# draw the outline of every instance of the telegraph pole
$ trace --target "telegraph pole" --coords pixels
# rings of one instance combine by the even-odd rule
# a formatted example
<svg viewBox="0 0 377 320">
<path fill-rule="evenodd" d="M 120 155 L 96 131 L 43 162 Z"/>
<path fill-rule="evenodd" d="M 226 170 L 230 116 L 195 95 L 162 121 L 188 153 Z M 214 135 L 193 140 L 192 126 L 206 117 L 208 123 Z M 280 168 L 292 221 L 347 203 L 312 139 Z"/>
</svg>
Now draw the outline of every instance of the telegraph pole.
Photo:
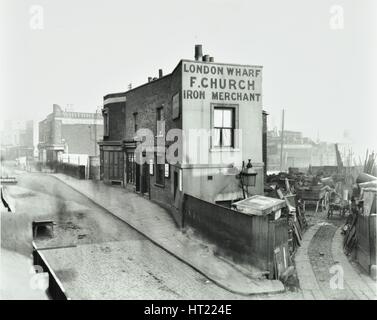
<svg viewBox="0 0 377 320">
<path fill-rule="evenodd" d="M 280 171 L 283 171 L 283 155 L 284 139 L 284 108 L 282 111 L 282 117 L 281 134 L 281 138 L 280 155 Z"/>
</svg>

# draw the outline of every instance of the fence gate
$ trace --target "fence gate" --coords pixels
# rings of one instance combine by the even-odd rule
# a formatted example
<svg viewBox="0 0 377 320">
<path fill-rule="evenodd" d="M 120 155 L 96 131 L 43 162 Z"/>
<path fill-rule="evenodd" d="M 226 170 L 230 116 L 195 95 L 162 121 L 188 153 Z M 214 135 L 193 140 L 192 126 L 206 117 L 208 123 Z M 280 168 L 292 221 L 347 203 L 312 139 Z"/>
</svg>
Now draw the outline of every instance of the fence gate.
<svg viewBox="0 0 377 320">
<path fill-rule="evenodd" d="M 282 218 L 281 219 L 275 220 L 269 222 L 268 238 L 269 248 L 269 263 L 270 279 L 278 279 L 281 274 L 288 268 L 291 263 L 290 258 L 288 244 L 288 223 L 286 219 Z"/>
</svg>

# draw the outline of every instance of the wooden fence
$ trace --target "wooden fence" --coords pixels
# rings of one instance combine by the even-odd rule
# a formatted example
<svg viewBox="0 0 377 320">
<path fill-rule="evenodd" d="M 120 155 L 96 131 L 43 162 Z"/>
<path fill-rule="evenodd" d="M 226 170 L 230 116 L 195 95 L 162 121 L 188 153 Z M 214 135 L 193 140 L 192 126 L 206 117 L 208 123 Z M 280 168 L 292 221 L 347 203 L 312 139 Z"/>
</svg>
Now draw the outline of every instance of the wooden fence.
<svg viewBox="0 0 377 320">
<path fill-rule="evenodd" d="M 376 215 L 375 214 L 371 215 L 359 215 L 356 226 L 357 243 L 356 252 L 356 258 L 361 267 L 369 273 L 371 265 L 376 265 Z"/>
<path fill-rule="evenodd" d="M 224 207 L 204 201 L 189 195 L 185 195 L 183 206 L 183 227 L 191 227 L 206 239 L 215 244 L 219 254 L 229 257 L 236 262 L 249 264 L 257 267 L 264 271 L 269 272 L 269 278 L 276 278 L 277 267 L 281 273 L 288 267 L 289 263 L 288 238 L 288 223 L 286 219 L 270 220 L 270 216 L 252 216 Z M 276 264 L 276 257 L 280 257 L 281 264 Z"/>
<path fill-rule="evenodd" d="M 58 162 L 54 161 L 55 162 L 51 162 L 44 164 L 40 163 L 42 162 L 37 163 L 36 168 L 37 166 L 37 170 L 41 171 L 47 168 L 49 170 L 52 172 L 58 173 L 62 173 L 73 177 L 79 179 L 85 179 L 86 177 L 86 168 L 84 165 L 80 165 L 65 163 Z"/>
</svg>

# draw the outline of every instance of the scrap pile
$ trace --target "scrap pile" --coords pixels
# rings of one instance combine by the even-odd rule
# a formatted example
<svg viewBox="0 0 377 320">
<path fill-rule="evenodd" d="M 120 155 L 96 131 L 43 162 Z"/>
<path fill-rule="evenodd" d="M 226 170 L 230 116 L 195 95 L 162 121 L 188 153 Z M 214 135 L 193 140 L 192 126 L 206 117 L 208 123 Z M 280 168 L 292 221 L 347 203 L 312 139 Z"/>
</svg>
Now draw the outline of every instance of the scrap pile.
<svg viewBox="0 0 377 320">
<path fill-rule="evenodd" d="M 343 244 L 343 249 L 346 255 L 348 255 L 352 252 L 356 245 L 357 241 L 356 230 L 356 226 L 358 215 L 358 207 L 353 199 L 352 204 L 351 213 L 348 217 L 346 223 L 342 229 L 342 234 L 344 235 Z"/>
<path fill-rule="evenodd" d="M 335 172 L 330 176 L 325 176 L 321 170 L 316 170 L 314 175 L 310 169 L 307 173 L 303 173 L 294 168 L 290 168 L 289 172 L 282 172 L 267 176 L 265 191 L 267 196 L 279 198 L 286 201 L 287 206 L 283 215 L 287 218 L 289 227 L 289 242 L 291 255 L 294 255 L 301 243 L 303 234 L 308 227 L 308 223 L 305 214 L 306 206 L 312 203 L 316 204 L 316 213 L 319 209 L 328 210 L 330 206 L 330 194 L 342 195 L 344 184 L 344 175 Z"/>
<path fill-rule="evenodd" d="M 305 216 L 304 209 L 302 203 L 299 199 L 296 206 L 296 210 L 293 215 L 293 213 L 288 215 L 288 223 L 289 227 L 288 231 L 289 237 L 289 247 L 291 256 L 295 255 L 294 254 L 301 245 L 303 233 L 308 226 Z"/>
<path fill-rule="evenodd" d="M 308 225 L 305 216 L 305 210 L 304 203 L 298 198 L 294 187 L 297 181 L 301 181 L 303 174 L 299 173 L 289 174 L 282 172 L 277 175 L 270 175 L 267 180 L 270 183 L 266 189 L 270 197 L 275 197 L 286 201 L 286 207 L 282 214 L 288 221 L 288 241 L 290 254 L 291 258 L 296 252 L 298 247 L 301 246 L 303 232 L 304 232 Z"/>
</svg>

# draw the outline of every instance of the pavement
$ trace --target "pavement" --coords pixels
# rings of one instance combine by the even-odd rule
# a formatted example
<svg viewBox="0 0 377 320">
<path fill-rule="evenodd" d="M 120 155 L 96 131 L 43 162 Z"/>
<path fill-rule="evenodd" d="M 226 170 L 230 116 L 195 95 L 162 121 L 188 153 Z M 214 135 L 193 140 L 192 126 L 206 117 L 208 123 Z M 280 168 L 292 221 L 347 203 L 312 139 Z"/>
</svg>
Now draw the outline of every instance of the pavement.
<svg viewBox="0 0 377 320">
<path fill-rule="evenodd" d="M 46 287 L 48 284 L 48 273 L 37 273 L 32 263 L 31 259 L 23 255 L 13 251 L 2 248 L 0 248 L 0 300 L 48 300 L 49 298 L 46 292 Z"/>
<path fill-rule="evenodd" d="M 351 262 L 343 252 L 343 237 L 341 234 L 341 228 L 345 220 L 337 218 L 326 219 L 325 214 L 320 212 L 312 216 L 313 225 L 304 233 L 301 247 L 298 250 L 295 256 L 295 261 L 297 274 L 304 299 L 317 300 L 376 300 L 377 296 L 377 283 L 359 268 L 357 264 Z"/>
<path fill-rule="evenodd" d="M 6 212 L 1 214 L 1 246 L 0 259 L 1 265 L 0 280 L 1 297 L 9 299 L 49 299 L 44 291 L 45 273 L 34 274 L 32 269 L 31 244 L 33 240 L 31 224 L 34 219 L 51 219 L 56 223 L 53 234 L 47 229 L 41 229 L 38 236 L 34 241 L 49 265 L 59 279 L 68 297 L 75 300 L 90 299 L 196 299 L 230 300 L 294 299 L 297 293 L 289 292 L 272 295 L 243 295 L 232 293 L 220 287 L 209 279 L 152 242 L 115 216 L 111 214 L 80 193 L 48 174 L 19 172 L 17 185 L 7 186 L 10 196 L 15 200 L 17 207 L 16 214 Z"/>
<path fill-rule="evenodd" d="M 214 247 L 196 237 L 190 232 L 184 233 L 179 229 L 170 215 L 165 209 L 137 194 L 118 187 L 114 187 L 90 180 L 80 180 L 61 174 L 52 175 L 89 199 L 102 208 L 125 222 L 143 235 L 156 245 L 191 267 L 222 288 L 232 293 L 240 294 L 245 296 L 267 294 L 277 294 L 285 291 L 283 284 L 277 280 L 267 280 L 259 269 L 238 267 L 226 260 L 221 258 L 214 254 Z"/>
</svg>

